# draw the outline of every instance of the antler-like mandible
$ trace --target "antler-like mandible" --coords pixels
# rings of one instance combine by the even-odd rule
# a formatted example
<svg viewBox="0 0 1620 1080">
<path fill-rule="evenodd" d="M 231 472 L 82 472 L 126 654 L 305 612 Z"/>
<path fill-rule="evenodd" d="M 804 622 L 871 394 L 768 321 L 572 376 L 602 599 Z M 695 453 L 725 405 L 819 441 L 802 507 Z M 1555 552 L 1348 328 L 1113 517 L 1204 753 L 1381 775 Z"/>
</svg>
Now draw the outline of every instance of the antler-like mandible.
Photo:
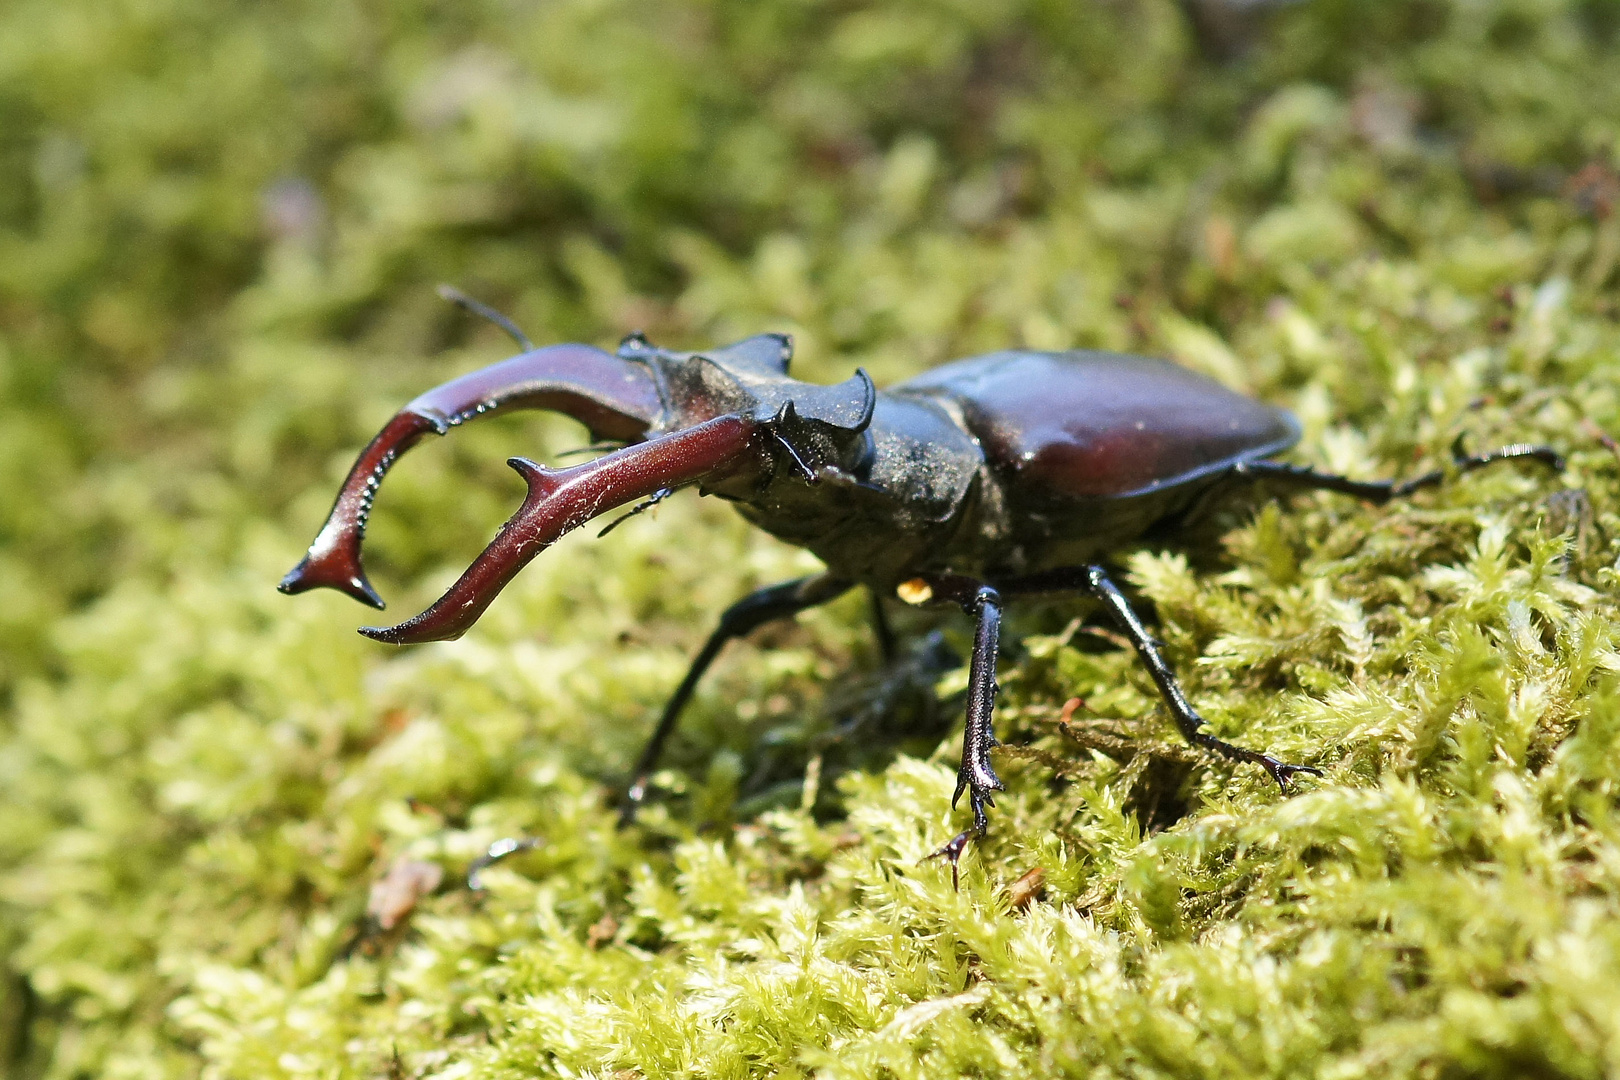
<svg viewBox="0 0 1620 1080">
<path fill-rule="evenodd" d="M 529 489 L 523 505 L 461 577 L 439 600 L 420 614 L 394 627 L 365 627 L 359 632 L 376 640 L 399 645 L 459 638 L 478 618 L 501 590 L 526 564 L 566 532 L 615 507 L 666 488 L 675 488 L 714 474 L 743 453 L 760 424 L 755 420 L 731 413 L 603 456 L 589 463 L 554 472 L 518 456 L 508 461 L 528 482 Z"/>
<path fill-rule="evenodd" d="M 326 521 L 303 560 L 279 583 L 280 591 L 293 595 L 317 587 L 333 587 L 381 610 L 385 604 L 367 580 L 361 562 L 361 546 L 371 505 L 382 479 L 395 460 L 428 433 L 445 434 L 452 427 L 503 408 L 551 409 L 571 416 L 588 426 L 593 439 L 637 440 L 660 418 L 663 408 L 652 373 L 646 366 L 586 345 L 564 344 L 533 350 L 473 372 L 428 391 L 405 406 L 365 448 L 350 471 Z"/>
</svg>

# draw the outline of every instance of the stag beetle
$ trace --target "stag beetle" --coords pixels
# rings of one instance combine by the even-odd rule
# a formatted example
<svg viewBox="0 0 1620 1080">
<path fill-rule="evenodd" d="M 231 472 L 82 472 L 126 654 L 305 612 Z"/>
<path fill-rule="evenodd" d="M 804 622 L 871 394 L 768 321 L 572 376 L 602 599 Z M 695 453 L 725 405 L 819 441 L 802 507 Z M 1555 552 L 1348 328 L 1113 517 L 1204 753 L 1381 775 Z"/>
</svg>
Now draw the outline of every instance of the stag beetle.
<svg viewBox="0 0 1620 1080">
<path fill-rule="evenodd" d="M 505 318 L 462 296 L 450 296 L 508 328 L 525 352 L 432 389 L 404 406 L 361 453 L 307 555 L 279 584 L 285 594 L 329 586 L 382 609 L 361 567 L 360 546 L 377 487 L 397 457 L 421 439 L 501 409 L 552 409 L 582 421 L 595 440 L 627 444 L 578 467 L 551 470 L 519 456 L 508 460 L 529 485 L 523 505 L 455 584 L 425 611 L 393 627 L 362 627 L 365 636 L 394 645 L 453 639 L 465 633 L 517 572 L 565 532 L 635 499 L 634 513 L 687 484 L 734 502 L 749 522 L 820 557 L 826 571 L 756 591 L 727 609 L 671 698 L 635 767 L 625 803 L 626 820 L 646 796 L 650 776 L 697 682 L 729 640 L 832 599 L 858 585 L 915 604 L 956 604 L 975 621 L 962 756 L 952 804 L 968 792 L 974 823 L 934 853 L 956 864 L 969 841 L 985 833 L 993 792 L 1004 788 L 992 765 L 995 664 L 1003 604 L 1014 597 L 1080 592 L 1098 599 L 1138 652 L 1182 735 L 1194 746 L 1261 767 L 1285 790 L 1293 775 L 1319 772 L 1209 735 L 1149 631 L 1098 560 L 1112 548 L 1181 519 L 1222 482 L 1269 480 L 1299 488 L 1332 490 L 1380 503 L 1442 482 L 1440 469 L 1403 482 L 1361 481 L 1271 459 L 1300 437 L 1294 417 L 1164 360 L 1094 351 L 1007 351 L 949 364 L 881 392 L 862 369 L 838 386 L 811 385 L 788 377 L 792 340 L 768 333 L 716 350 L 673 353 L 632 334 L 612 354 L 582 343 L 535 348 Z M 1549 447 L 1517 444 L 1476 456 L 1456 451 L 1455 469 L 1464 472 L 1506 459 L 1533 458 L 1559 470 L 1563 459 Z"/>
</svg>

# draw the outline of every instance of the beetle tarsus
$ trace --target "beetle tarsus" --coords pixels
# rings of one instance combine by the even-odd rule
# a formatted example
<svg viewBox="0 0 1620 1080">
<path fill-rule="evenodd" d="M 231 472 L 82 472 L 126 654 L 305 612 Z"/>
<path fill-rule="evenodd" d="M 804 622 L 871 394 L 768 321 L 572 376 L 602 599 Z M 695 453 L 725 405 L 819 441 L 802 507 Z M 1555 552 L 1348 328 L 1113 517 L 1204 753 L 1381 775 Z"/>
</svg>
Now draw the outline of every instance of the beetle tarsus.
<svg viewBox="0 0 1620 1080">
<path fill-rule="evenodd" d="M 1311 766 L 1285 763 L 1269 755 L 1262 755 L 1262 764 L 1284 793 L 1289 790 L 1289 783 L 1295 775 L 1305 774 L 1321 777 L 1324 775 L 1321 769 Z"/>
<path fill-rule="evenodd" d="M 988 790 L 981 789 L 959 775 L 958 786 L 952 800 L 953 809 L 965 786 L 970 789 L 970 805 L 975 819 L 972 827 L 958 834 L 936 851 L 925 857 L 924 862 L 943 857 L 949 860 L 952 871 L 953 891 L 959 891 L 959 862 L 969 843 L 988 834 L 988 816 L 985 809 L 995 806 Z M 1004 789 L 998 779 L 995 783 L 995 789 Z"/>
<path fill-rule="evenodd" d="M 959 860 L 970 842 L 982 834 L 975 828 L 960 833 L 940 848 L 924 858 L 924 862 L 943 857 L 949 860 L 952 874 L 953 891 L 959 891 Z"/>
<path fill-rule="evenodd" d="M 1280 790 L 1286 793 L 1293 777 L 1300 774 L 1323 776 L 1322 771 L 1316 767 L 1287 763 L 1270 755 L 1231 744 L 1210 735 L 1202 730 L 1203 719 L 1195 713 L 1186 718 L 1178 717 L 1177 725 L 1191 744 L 1237 761 L 1261 766 L 1278 785 Z"/>
<path fill-rule="evenodd" d="M 956 808 L 956 799 L 961 798 L 964 787 L 971 791 L 967 801 L 974 811 L 974 826 L 951 837 L 939 850 L 924 858 L 925 863 L 934 858 L 948 858 L 951 862 L 951 888 L 955 892 L 961 891 L 962 884 L 959 864 L 968 845 L 990 832 L 990 814 L 985 813 L 985 807 L 997 805 L 986 788 L 982 789 L 957 773 L 956 793 L 951 799 L 951 808 Z M 999 779 L 995 783 L 996 790 L 1004 790 Z"/>
</svg>

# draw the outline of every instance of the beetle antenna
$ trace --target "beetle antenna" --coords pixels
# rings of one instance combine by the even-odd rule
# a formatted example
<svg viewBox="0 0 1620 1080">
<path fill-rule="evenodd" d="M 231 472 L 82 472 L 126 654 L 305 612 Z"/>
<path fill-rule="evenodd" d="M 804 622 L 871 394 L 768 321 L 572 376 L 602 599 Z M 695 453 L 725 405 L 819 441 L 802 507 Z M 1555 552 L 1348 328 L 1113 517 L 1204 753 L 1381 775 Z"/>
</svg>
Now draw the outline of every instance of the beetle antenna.
<svg viewBox="0 0 1620 1080">
<path fill-rule="evenodd" d="M 524 351 L 533 351 L 535 347 L 533 343 L 507 316 L 475 299 L 458 289 L 448 284 L 440 284 L 437 288 L 437 293 L 441 298 L 454 304 L 473 314 L 480 316 L 495 324 L 511 336 Z"/>
<path fill-rule="evenodd" d="M 815 483 L 818 479 L 816 474 L 803 459 L 792 444 L 776 430 L 777 426 L 785 422 L 790 423 L 799 419 L 793 401 L 789 400 L 782 405 L 773 418 L 773 423 L 769 429 L 770 433 L 787 452 L 793 461 L 802 477 L 809 483 Z"/>
<path fill-rule="evenodd" d="M 808 466 L 788 440 L 773 431 L 772 434 L 788 453 L 792 459 L 799 472 L 807 482 L 814 483 L 817 479 L 816 473 Z"/>
<path fill-rule="evenodd" d="M 667 487 L 660 489 L 606 526 L 598 534 L 598 538 L 604 537 L 624 522 L 655 506 L 673 494 L 675 490 Z"/>
</svg>

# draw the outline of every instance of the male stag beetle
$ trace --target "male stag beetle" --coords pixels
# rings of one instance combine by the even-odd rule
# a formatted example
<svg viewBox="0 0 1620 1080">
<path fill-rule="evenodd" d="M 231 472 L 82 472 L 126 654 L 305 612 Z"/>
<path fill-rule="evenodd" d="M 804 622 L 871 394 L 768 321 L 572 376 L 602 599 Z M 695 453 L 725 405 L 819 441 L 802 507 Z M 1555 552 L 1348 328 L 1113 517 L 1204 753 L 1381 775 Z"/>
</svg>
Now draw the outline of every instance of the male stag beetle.
<svg viewBox="0 0 1620 1080">
<path fill-rule="evenodd" d="M 960 606 L 975 622 L 961 763 L 952 802 L 968 792 L 974 824 L 935 852 L 956 864 L 969 841 L 984 834 L 993 792 L 1004 788 L 991 763 L 997 646 L 1003 604 L 1013 598 L 1079 591 L 1097 599 L 1138 651 L 1182 735 L 1197 747 L 1262 767 L 1284 789 L 1295 774 L 1321 772 L 1210 736 L 1143 622 L 1097 560 L 1114 547 L 1181 519 L 1217 484 L 1265 479 L 1300 488 L 1333 490 L 1379 503 L 1442 482 L 1440 470 L 1404 482 L 1362 481 L 1270 460 L 1300 436 L 1295 418 L 1166 361 L 1097 351 L 1007 351 L 949 364 L 881 392 L 863 370 L 834 387 L 790 379 L 791 340 L 771 333 L 703 352 L 671 352 L 632 334 L 612 354 L 581 343 L 535 348 L 500 316 L 458 295 L 451 297 L 502 323 L 526 351 L 442 385 L 408 403 L 360 454 L 308 554 L 279 585 L 288 594 L 324 585 L 383 608 L 361 567 L 360 547 L 373 498 L 388 467 L 421 438 L 505 408 L 558 410 L 585 424 L 594 439 L 629 444 L 576 467 L 552 470 L 517 456 L 508 461 L 529 484 L 522 506 L 454 585 L 425 611 L 395 626 L 361 628 L 371 639 L 396 645 L 457 638 L 468 630 L 517 572 L 565 532 L 635 499 L 639 509 L 688 484 L 734 502 L 749 522 L 820 557 L 826 571 L 752 592 L 726 611 L 665 708 L 634 770 L 625 805 L 627 820 L 646 796 L 650 775 L 697 682 L 729 640 L 837 597 L 857 585 L 913 603 L 944 602 Z M 1508 459 L 1534 458 L 1558 470 L 1563 460 L 1549 447 L 1519 444 L 1455 460 L 1460 472 Z"/>
</svg>

